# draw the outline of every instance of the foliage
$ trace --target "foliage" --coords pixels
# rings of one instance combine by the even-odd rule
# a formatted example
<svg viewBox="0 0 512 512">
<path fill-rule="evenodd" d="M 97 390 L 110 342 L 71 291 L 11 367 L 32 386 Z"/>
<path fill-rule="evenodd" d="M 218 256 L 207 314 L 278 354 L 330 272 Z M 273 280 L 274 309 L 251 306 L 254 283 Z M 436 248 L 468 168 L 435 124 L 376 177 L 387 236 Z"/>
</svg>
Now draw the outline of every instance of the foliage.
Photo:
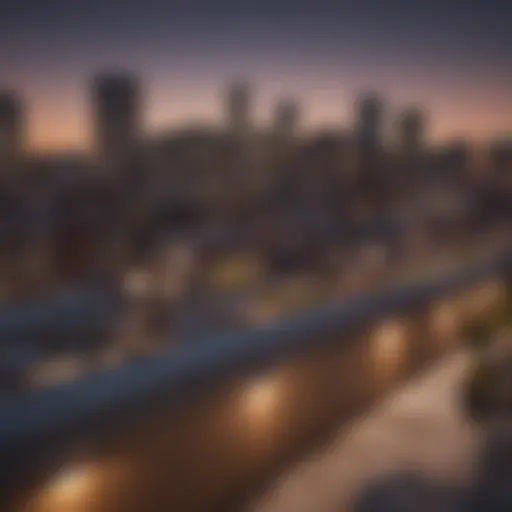
<svg viewBox="0 0 512 512">
<path fill-rule="evenodd" d="M 478 418 L 489 413 L 492 407 L 492 401 L 494 377 L 494 373 L 492 367 L 487 363 L 483 362 L 479 362 L 470 375 L 465 392 L 465 398 L 466 406 L 473 418 Z"/>
<path fill-rule="evenodd" d="M 494 330 L 490 321 L 474 319 L 465 323 L 462 328 L 462 336 L 464 340 L 466 340 L 470 347 L 478 351 L 482 351 L 490 346 Z"/>
<path fill-rule="evenodd" d="M 512 289 L 507 288 L 505 297 L 503 302 L 501 306 L 496 313 L 496 320 L 500 325 L 508 327 L 512 326 Z"/>
</svg>

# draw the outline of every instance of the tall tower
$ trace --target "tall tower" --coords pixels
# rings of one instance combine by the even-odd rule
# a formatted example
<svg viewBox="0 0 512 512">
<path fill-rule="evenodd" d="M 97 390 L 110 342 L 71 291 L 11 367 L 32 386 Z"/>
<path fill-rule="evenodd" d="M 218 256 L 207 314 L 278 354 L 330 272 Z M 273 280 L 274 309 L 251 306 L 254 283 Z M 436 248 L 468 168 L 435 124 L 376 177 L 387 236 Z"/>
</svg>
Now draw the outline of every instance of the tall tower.
<svg viewBox="0 0 512 512">
<path fill-rule="evenodd" d="M 279 101 L 275 109 L 274 116 L 274 132 L 278 139 L 288 141 L 292 139 L 296 135 L 299 121 L 300 112 L 298 103 L 292 99 L 284 99 Z"/>
<path fill-rule="evenodd" d="M 20 161 L 24 147 L 23 135 L 23 115 L 21 101 L 14 93 L 6 91 L 0 92 L 0 173 L 7 172 L 17 165 Z"/>
<path fill-rule="evenodd" d="M 231 166 L 232 182 L 238 184 L 230 188 L 236 200 L 244 204 L 262 187 L 261 162 L 261 153 L 258 146 L 258 139 L 252 131 L 251 106 L 252 92 L 249 82 L 238 80 L 233 83 L 227 92 L 226 105 L 226 128 L 228 137 L 233 150 Z"/>
<path fill-rule="evenodd" d="M 424 113 L 420 108 L 410 107 L 403 112 L 398 121 L 398 132 L 399 144 L 401 152 L 406 158 L 416 158 L 420 156 L 424 148 L 425 126 L 425 117 Z"/>
<path fill-rule="evenodd" d="M 115 72 L 98 75 L 93 82 L 94 140 L 96 153 L 102 166 L 111 171 L 121 171 L 130 165 L 139 141 L 141 125 L 141 109 L 140 86 L 138 78 L 128 73 Z"/>
<path fill-rule="evenodd" d="M 227 103 L 227 117 L 228 129 L 235 137 L 242 137 L 248 134 L 250 128 L 251 118 L 251 91 L 248 82 L 242 81 L 236 81 L 231 87 L 228 94 Z"/>
<path fill-rule="evenodd" d="M 360 97 L 357 103 L 356 124 L 356 137 L 363 150 L 370 151 L 377 151 L 380 147 L 382 142 L 383 106 L 383 102 L 378 95 L 372 93 L 366 94 Z"/>
<path fill-rule="evenodd" d="M 383 113 L 384 107 L 383 102 L 379 96 L 373 93 L 362 95 L 359 99 L 356 106 L 356 123 L 355 132 L 357 171 L 357 178 L 362 194 L 376 204 L 382 200 L 386 194 L 384 189 L 390 185 L 383 171 L 384 167 L 382 147 Z"/>
</svg>

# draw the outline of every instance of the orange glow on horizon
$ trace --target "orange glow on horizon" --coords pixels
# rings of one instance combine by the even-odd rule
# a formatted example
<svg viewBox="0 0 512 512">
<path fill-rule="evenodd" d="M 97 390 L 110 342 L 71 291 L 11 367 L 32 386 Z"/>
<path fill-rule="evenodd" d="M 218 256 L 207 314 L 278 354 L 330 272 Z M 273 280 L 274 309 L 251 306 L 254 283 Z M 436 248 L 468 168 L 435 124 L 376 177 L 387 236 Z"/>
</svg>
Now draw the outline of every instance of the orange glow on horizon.
<svg viewBox="0 0 512 512">
<path fill-rule="evenodd" d="M 483 90 L 465 94 L 441 96 L 438 89 L 429 94 L 419 94 L 418 102 L 430 110 L 428 117 L 428 139 L 434 143 L 464 137 L 471 141 L 482 142 L 491 137 L 511 131 L 512 106 L 506 97 Z M 91 122 L 86 92 L 70 94 L 68 89 L 61 91 L 41 88 L 31 96 L 27 96 L 27 145 L 29 150 L 40 152 L 74 149 L 87 150 L 92 146 Z M 214 87 L 197 90 L 182 89 L 170 91 L 160 86 L 150 91 L 144 108 L 147 134 L 167 128 L 174 129 L 189 124 L 221 125 L 223 121 L 224 98 L 222 89 Z M 298 84 L 290 93 L 302 103 L 302 128 L 308 131 L 324 127 L 339 126 L 343 131 L 351 128 L 354 116 L 354 101 L 356 88 L 339 92 L 305 83 L 301 94 Z M 281 95 L 271 86 L 255 88 L 254 124 L 262 127 L 269 124 L 276 101 Z M 392 121 L 402 107 L 412 102 L 414 95 L 411 91 L 406 97 L 390 98 L 388 110 L 388 128 L 393 129 Z M 382 96 L 387 97 L 385 90 Z"/>
</svg>

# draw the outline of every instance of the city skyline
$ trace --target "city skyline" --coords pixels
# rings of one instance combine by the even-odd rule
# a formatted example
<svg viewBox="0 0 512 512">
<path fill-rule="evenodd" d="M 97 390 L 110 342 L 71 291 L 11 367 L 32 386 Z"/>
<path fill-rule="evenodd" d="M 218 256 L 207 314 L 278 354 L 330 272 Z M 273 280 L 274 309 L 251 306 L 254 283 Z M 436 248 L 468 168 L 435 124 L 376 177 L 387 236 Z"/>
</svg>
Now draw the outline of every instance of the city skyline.
<svg viewBox="0 0 512 512">
<path fill-rule="evenodd" d="M 502 110 L 504 120 L 502 129 L 494 129 L 487 117 L 480 117 L 480 131 L 471 131 L 466 122 L 465 129 L 451 129 L 449 120 L 446 129 L 440 128 L 439 117 L 430 106 L 412 98 L 408 101 L 393 100 L 380 89 L 367 87 L 352 91 L 343 101 L 323 102 L 320 94 L 319 100 L 308 103 L 302 97 L 285 92 L 271 94 L 268 87 L 255 87 L 251 81 L 251 118 L 255 127 L 265 129 L 273 125 L 279 107 L 288 102 L 294 102 L 300 110 L 299 134 L 306 134 L 320 130 L 337 130 L 344 134 L 353 132 L 357 118 L 357 100 L 363 94 L 377 94 L 384 102 L 384 108 L 382 124 L 384 140 L 392 140 L 395 136 L 400 116 L 409 110 L 421 109 L 428 120 L 425 137 L 433 143 L 447 143 L 465 140 L 471 143 L 484 144 L 501 137 L 509 138 L 511 132 L 508 111 Z M 94 145 L 94 104 L 90 77 L 78 88 L 80 100 L 75 105 L 78 112 L 70 121 L 71 125 L 61 124 L 56 118 L 49 129 L 38 134 L 37 120 L 30 99 L 21 95 L 19 91 L 5 88 L 6 93 L 18 99 L 22 107 L 27 150 L 32 153 L 77 152 L 90 152 Z M 168 99 L 167 108 L 158 110 L 150 94 L 143 94 L 141 103 L 142 111 L 141 127 L 144 137 L 150 137 L 159 133 L 176 130 L 190 126 L 221 127 L 225 125 L 226 115 L 225 93 L 238 79 L 226 81 L 194 101 L 190 89 L 184 92 L 185 102 L 174 97 L 174 110 L 172 97 Z M 106 73 L 131 72 L 126 68 L 112 67 L 101 71 Z M 141 92 L 148 91 L 148 80 L 141 79 Z M 332 97 L 337 93 L 330 90 Z M 48 114 L 52 114 L 48 105 Z"/>
<path fill-rule="evenodd" d="M 417 102 L 430 110 L 429 136 L 433 141 L 462 137 L 479 141 L 510 131 L 512 75 L 509 64 L 512 54 L 512 36 L 507 28 L 512 8 L 504 3 L 476 1 L 462 5 L 456 0 L 405 5 L 401 2 L 306 0 L 273 2 L 263 0 L 257 4 L 220 0 L 214 3 L 201 0 L 168 3 L 136 0 L 76 3 L 51 0 L 42 4 L 33 0 L 7 1 L 0 8 L 0 60 L 3 64 L 0 86 L 18 91 L 27 106 L 29 148 L 39 150 L 83 148 L 89 139 L 88 79 L 96 70 L 117 66 L 132 70 L 143 78 L 147 91 L 147 127 L 150 131 L 191 122 L 218 123 L 222 118 L 221 92 L 229 78 L 242 75 L 254 82 L 256 123 L 270 120 L 274 103 L 282 96 L 292 96 L 301 102 L 303 127 L 312 129 L 325 125 L 348 125 L 352 117 L 353 100 L 359 90 L 376 89 L 396 108 Z"/>
</svg>

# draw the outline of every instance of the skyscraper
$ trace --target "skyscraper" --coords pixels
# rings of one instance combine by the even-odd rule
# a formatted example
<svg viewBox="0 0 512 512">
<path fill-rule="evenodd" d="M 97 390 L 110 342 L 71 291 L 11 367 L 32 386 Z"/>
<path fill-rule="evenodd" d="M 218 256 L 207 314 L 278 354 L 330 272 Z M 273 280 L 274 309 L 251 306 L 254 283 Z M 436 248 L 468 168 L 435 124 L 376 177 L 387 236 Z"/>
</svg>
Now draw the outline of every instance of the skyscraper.
<svg viewBox="0 0 512 512">
<path fill-rule="evenodd" d="M 5 172 L 18 164 L 22 154 L 24 142 L 23 139 L 23 115 L 21 102 L 15 94 L 7 91 L 4 91 L 0 93 L 0 172 Z"/>
<path fill-rule="evenodd" d="M 382 148 L 383 110 L 383 101 L 374 93 L 361 96 L 356 104 L 356 124 L 355 131 L 357 179 L 361 192 L 376 204 L 377 201 L 381 201 L 384 196 L 384 188 L 390 185 L 388 179 L 385 175 Z"/>
<path fill-rule="evenodd" d="M 506 175 L 512 175 L 512 137 L 508 138 L 503 138 L 492 141 L 489 148 L 489 155 L 492 173 L 496 177 L 502 177 Z"/>
<path fill-rule="evenodd" d="M 251 121 L 251 92 L 249 84 L 244 81 L 236 81 L 231 87 L 228 94 L 227 103 L 227 117 L 228 129 L 234 136 L 242 136 L 247 134 L 249 130 Z"/>
<path fill-rule="evenodd" d="M 357 102 L 356 111 L 356 137 L 359 143 L 365 151 L 371 151 L 379 149 L 382 142 L 383 106 L 383 102 L 380 97 L 372 93 L 361 96 Z"/>
<path fill-rule="evenodd" d="M 289 140 L 293 138 L 296 134 L 298 126 L 300 112 L 298 103 L 292 99 L 284 99 L 279 101 L 275 109 L 274 116 L 274 132 L 279 139 Z"/>
<path fill-rule="evenodd" d="M 93 85 L 94 139 L 96 154 L 102 166 L 109 170 L 118 171 L 130 166 L 139 141 L 141 125 L 141 108 L 140 87 L 138 79 L 129 73 L 116 72 L 99 75 L 95 78 Z"/>
<path fill-rule="evenodd" d="M 423 112 L 420 108 L 410 107 L 403 112 L 398 121 L 398 136 L 400 149 L 403 155 L 409 158 L 416 158 L 421 154 L 424 145 L 425 127 L 425 116 Z"/>
</svg>

